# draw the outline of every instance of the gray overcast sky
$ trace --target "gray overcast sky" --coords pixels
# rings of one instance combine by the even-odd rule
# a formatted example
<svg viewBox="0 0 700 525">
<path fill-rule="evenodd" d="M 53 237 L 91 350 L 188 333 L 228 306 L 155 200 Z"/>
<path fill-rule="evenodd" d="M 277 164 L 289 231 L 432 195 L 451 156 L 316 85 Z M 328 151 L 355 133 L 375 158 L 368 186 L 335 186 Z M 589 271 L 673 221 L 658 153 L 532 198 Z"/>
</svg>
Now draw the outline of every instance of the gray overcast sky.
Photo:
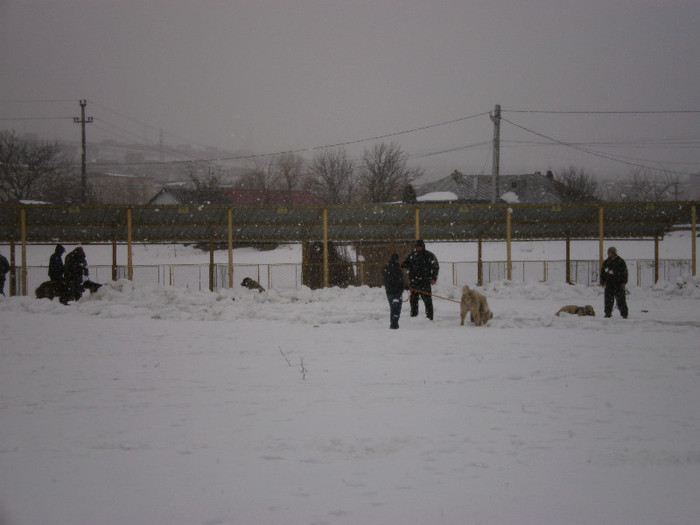
<svg viewBox="0 0 700 525">
<path fill-rule="evenodd" d="M 633 166 L 603 158 L 609 156 L 629 163 L 687 173 L 700 173 L 700 113 L 609 115 L 521 113 L 512 110 L 587 111 L 631 111 L 700 110 L 700 3 L 696 0 L 423 0 L 225 0 L 0 0 L 0 129 L 40 132 L 43 138 L 79 138 L 79 128 L 71 119 L 79 114 L 78 99 L 88 99 L 89 140 L 137 141 L 140 136 L 157 143 L 160 128 L 169 144 L 189 142 L 233 151 L 248 149 L 261 153 L 307 149 L 406 131 L 492 111 L 496 103 L 503 107 L 501 173 L 511 173 L 562 168 L 573 164 L 601 174 L 628 174 Z M 432 169 L 490 173 L 493 126 L 487 114 L 384 139 L 399 143 L 414 162 Z M 591 155 L 563 145 L 542 147 L 550 138 L 595 152 Z M 371 141 L 347 147 L 357 156 Z M 27 118 L 72 117 L 55 120 L 10 120 Z"/>
</svg>

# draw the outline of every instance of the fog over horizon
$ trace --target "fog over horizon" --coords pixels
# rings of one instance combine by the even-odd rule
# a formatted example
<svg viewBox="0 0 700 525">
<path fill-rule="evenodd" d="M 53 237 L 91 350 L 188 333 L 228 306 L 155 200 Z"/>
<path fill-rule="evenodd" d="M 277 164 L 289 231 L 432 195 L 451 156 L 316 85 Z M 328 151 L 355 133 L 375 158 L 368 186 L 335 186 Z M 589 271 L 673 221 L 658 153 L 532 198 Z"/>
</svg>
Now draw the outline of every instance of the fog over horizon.
<svg viewBox="0 0 700 525">
<path fill-rule="evenodd" d="M 686 0 L 563 1 L 505 2 L 463 1 L 238 1 L 208 0 L 195 5 L 184 0 L 127 0 L 117 3 L 95 0 L 5 0 L 0 3 L 0 129 L 37 134 L 40 138 L 80 142 L 80 127 L 72 120 L 80 115 L 79 99 L 87 100 L 86 115 L 95 119 L 87 127 L 88 142 L 112 141 L 166 146 L 191 145 L 201 152 L 211 147 L 233 157 L 244 152 L 264 156 L 293 150 L 309 160 L 322 147 L 342 144 L 354 160 L 376 142 L 396 142 L 409 155 L 410 163 L 425 169 L 425 179 L 432 180 L 456 170 L 471 174 L 491 172 L 493 127 L 490 115 L 497 103 L 502 107 L 500 173 L 546 172 L 576 166 L 600 177 L 626 176 L 634 169 L 668 171 L 681 176 L 700 173 L 700 93 L 697 89 L 700 3 Z"/>
</svg>

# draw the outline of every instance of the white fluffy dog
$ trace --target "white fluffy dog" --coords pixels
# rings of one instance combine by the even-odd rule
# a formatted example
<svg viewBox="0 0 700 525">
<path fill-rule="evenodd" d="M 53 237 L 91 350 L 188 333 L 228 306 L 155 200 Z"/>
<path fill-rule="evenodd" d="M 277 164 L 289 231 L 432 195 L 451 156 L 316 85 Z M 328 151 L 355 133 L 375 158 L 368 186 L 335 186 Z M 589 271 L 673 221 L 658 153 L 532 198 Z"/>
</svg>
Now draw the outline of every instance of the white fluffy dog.
<svg viewBox="0 0 700 525">
<path fill-rule="evenodd" d="M 468 312 L 470 313 L 470 318 L 473 324 L 477 326 L 481 326 L 487 323 L 494 316 L 490 310 L 485 296 L 465 285 L 462 291 L 462 295 L 460 305 L 460 311 L 461 325 L 464 325 L 465 318 Z"/>
</svg>

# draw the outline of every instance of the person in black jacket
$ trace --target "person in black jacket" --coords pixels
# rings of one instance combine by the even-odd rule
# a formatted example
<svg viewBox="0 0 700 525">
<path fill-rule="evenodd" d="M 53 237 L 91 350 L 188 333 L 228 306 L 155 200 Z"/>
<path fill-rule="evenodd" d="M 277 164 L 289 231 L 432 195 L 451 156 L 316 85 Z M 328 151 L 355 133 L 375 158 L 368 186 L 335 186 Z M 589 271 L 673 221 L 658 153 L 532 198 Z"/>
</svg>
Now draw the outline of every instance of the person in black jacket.
<svg viewBox="0 0 700 525">
<path fill-rule="evenodd" d="M 66 256 L 65 261 L 65 280 L 68 290 L 68 296 L 69 300 L 78 300 L 81 298 L 83 289 L 82 286 L 84 276 L 88 276 L 89 272 L 85 254 L 82 247 L 77 247 Z"/>
<path fill-rule="evenodd" d="M 385 287 L 386 293 L 390 308 L 390 329 L 399 329 L 399 320 L 402 308 L 402 295 L 407 286 L 404 280 L 404 276 L 399 263 L 399 255 L 395 252 L 391 257 L 389 262 L 383 269 L 383 282 Z"/>
<path fill-rule="evenodd" d="M 410 298 L 410 303 L 411 317 L 416 317 L 418 314 L 418 307 L 419 297 L 423 299 L 427 318 L 433 321 L 433 306 L 431 292 L 432 292 L 431 285 L 435 284 L 437 280 L 439 269 L 439 265 L 437 259 L 434 254 L 426 250 L 424 241 L 419 239 L 415 243 L 415 249 L 404 261 L 400 267 L 409 269 L 409 279 L 411 291 Z"/>
<path fill-rule="evenodd" d="M 618 255 L 615 247 L 609 247 L 607 252 L 608 256 L 602 265 L 600 275 L 600 286 L 604 286 L 604 313 L 606 318 L 610 318 L 612 313 L 614 303 L 617 302 L 617 306 L 623 318 L 628 318 L 628 307 L 626 301 L 626 286 L 628 279 L 628 271 L 625 261 Z"/>
<path fill-rule="evenodd" d="M 64 281 L 64 264 L 62 260 L 62 255 L 65 251 L 65 249 L 62 245 L 58 244 L 50 258 L 48 273 L 49 279 L 53 281 Z"/>
<path fill-rule="evenodd" d="M 0 294 L 5 295 L 4 290 L 6 275 L 10 269 L 10 265 L 7 259 L 0 253 Z"/>
</svg>

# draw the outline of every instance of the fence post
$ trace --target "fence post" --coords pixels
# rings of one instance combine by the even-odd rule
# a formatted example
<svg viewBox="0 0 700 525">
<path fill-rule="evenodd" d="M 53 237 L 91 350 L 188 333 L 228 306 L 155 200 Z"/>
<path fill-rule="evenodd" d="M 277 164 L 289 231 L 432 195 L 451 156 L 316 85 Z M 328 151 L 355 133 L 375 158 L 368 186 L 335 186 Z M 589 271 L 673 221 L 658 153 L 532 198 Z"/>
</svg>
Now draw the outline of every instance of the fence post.
<svg viewBox="0 0 700 525">
<path fill-rule="evenodd" d="M 566 239 L 566 270 L 565 268 L 566 282 L 567 284 L 571 284 L 570 260 L 570 248 L 571 240 L 569 236 L 567 236 Z"/>
<path fill-rule="evenodd" d="M 233 287 L 233 277 L 234 273 L 233 260 L 233 230 L 232 209 L 230 206 L 228 209 L 228 215 L 227 219 L 228 225 L 227 239 L 228 243 L 228 287 L 231 288 Z"/>
<path fill-rule="evenodd" d="M 26 244 L 26 211 L 23 206 L 20 211 L 21 229 L 21 257 L 22 261 L 21 278 L 20 282 L 21 286 L 20 295 L 25 296 L 27 295 L 27 267 Z"/>
<path fill-rule="evenodd" d="M 654 242 L 654 283 L 657 283 L 659 279 L 659 237 L 655 235 Z"/>
<path fill-rule="evenodd" d="M 482 238 L 478 238 L 478 250 L 477 273 L 477 282 L 478 286 L 483 286 L 483 269 L 482 246 Z"/>
<path fill-rule="evenodd" d="M 215 272 L 214 263 L 214 242 L 212 238 L 209 243 L 209 291 L 214 292 L 214 276 Z"/>
<path fill-rule="evenodd" d="M 506 208 L 506 237 L 507 259 L 507 280 L 512 281 L 512 272 L 511 249 L 511 215 L 512 211 L 510 207 Z"/>
</svg>

